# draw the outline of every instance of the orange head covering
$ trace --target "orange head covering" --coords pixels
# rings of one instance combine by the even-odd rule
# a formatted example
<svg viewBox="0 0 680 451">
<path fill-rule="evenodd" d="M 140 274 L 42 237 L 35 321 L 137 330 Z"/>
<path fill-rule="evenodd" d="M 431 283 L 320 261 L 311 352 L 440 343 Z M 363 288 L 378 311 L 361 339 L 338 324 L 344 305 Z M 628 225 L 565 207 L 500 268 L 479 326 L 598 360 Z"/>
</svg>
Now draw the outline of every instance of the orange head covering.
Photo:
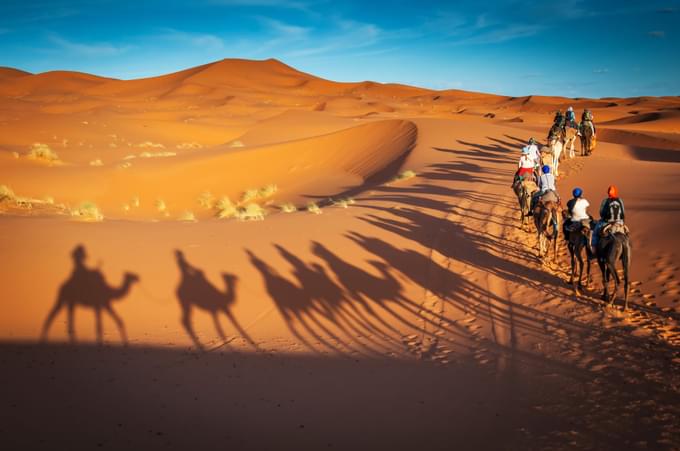
<svg viewBox="0 0 680 451">
<path fill-rule="evenodd" d="M 607 191 L 609 199 L 610 198 L 617 198 L 618 196 L 618 191 L 616 186 L 614 185 L 612 185 L 608 187 L 608 191 Z"/>
</svg>

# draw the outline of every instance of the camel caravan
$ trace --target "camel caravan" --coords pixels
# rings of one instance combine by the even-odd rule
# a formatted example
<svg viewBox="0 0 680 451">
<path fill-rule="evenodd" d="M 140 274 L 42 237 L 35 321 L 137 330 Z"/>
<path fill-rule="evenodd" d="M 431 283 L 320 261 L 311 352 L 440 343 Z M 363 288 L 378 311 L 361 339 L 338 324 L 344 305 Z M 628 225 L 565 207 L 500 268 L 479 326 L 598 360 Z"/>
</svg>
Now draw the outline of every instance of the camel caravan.
<svg viewBox="0 0 680 451">
<path fill-rule="evenodd" d="M 581 188 L 573 187 L 571 198 L 564 207 L 556 185 L 556 179 L 559 175 L 559 163 L 565 158 L 575 158 L 575 141 L 580 138 L 582 157 L 591 155 L 596 146 L 596 131 L 591 110 L 584 110 L 580 124 L 576 122 L 574 110 L 570 106 L 565 115 L 558 111 L 548 134 L 546 146 L 541 147 L 533 137 L 522 149 L 517 171 L 514 177 L 512 187 L 518 199 L 522 229 L 531 227 L 528 218 L 532 216 L 538 239 L 538 257 L 542 261 L 552 253 L 552 259 L 556 260 L 560 229 L 569 252 L 571 260 L 570 282 L 576 295 L 580 294 L 579 289 L 590 285 L 591 261 L 596 259 L 601 271 L 604 288 L 603 299 L 613 306 L 621 279 L 615 265 L 620 261 L 622 265 L 624 297 L 624 310 L 628 309 L 629 277 L 631 258 L 631 247 L 628 229 L 624 222 L 625 212 L 623 200 L 619 196 L 617 187 L 612 185 L 607 188 L 607 197 L 600 202 L 599 217 L 597 221 L 588 211 L 589 204 Z M 610 278 L 614 283 L 613 291 L 609 292 Z M 583 285 L 584 266 L 586 270 L 586 281 Z"/>
</svg>

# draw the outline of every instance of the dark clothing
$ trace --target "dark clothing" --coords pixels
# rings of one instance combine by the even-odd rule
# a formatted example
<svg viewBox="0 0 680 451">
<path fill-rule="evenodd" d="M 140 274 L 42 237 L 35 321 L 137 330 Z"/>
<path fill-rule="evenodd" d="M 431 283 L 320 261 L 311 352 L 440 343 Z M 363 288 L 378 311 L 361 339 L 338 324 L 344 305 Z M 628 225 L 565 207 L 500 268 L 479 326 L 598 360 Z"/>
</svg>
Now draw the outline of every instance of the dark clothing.
<svg viewBox="0 0 680 451">
<path fill-rule="evenodd" d="M 578 199 L 579 198 L 573 198 L 569 200 L 566 205 L 569 216 L 570 218 L 572 215 L 572 210 L 574 206 L 574 205 Z"/>
<path fill-rule="evenodd" d="M 624 205 L 622 199 L 618 198 L 607 198 L 601 203 L 600 210 L 600 215 L 601 221 L 606 222 L 625 221 L 625 212 Z"/>
</svg>

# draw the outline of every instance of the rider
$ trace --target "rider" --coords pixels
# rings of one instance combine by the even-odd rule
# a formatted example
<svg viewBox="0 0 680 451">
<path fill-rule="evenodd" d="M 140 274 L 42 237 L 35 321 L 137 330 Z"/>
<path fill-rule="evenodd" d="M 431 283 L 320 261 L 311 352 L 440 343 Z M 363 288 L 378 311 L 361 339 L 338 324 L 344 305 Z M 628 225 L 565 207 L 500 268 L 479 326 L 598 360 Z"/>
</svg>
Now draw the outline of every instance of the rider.
<svg viewBox="0 0 680 451">
<path fill-rule="evenodd" d="M 534 160 L 535 164 L 535 168 L 536 168 L 540 167 L 541 163 L 541 158 L 540 151 L 537 144 L 538 144 L 535 138 L 531 137 L 528 142 L 529 154 Z"/>
<path fill-rule="evenodd" d="M 557 111 L 554 118 L 554 125 L 557 125 L 562 126 L 564 121 L 564 116 L 561 110 L 557 110 Z"/>
<path fill-rule="evenodd" d="M 542 169 L 542 173 L 538 180 L 538 184 L 539 190 L 532 196 L 531 205 L 530 211 L 533 211 L 538 201 L 542 196 L 551 191 L 559 198 L 557 194 L 554 175 L 551 174 L 550 167 L 545 164 Z"/>
<path fill-rule="evenodd" d="M 592 112 L 588 109 L 585 109 L 582 114 L 581 122 L 581 126 L 582 128 L 586 126 L 588 126 L 592 128 L 592 134 L 595 135 L 596 133 L 595 126 L 593 120 L 593 116 Z"/>
<path fill-rule="evenodd" d="M 572 106 L 569 106 L 566 113 L 566 125 L 573 128 L 577 128 L 576 120 L 574 111 Z"/>
<path fill-rule="evenodd" d="M 533 174 L 535 163 L 533 159 L 530 154 L 530 150 L 529 146 L 525 146 L 522 150 L 520 159 L 518 165 L 518 170 L 516 174 L 516 178 L 520 177 L 527 178 L 533 176 Z"/>
<path fill-rule="evenodd" d="M 625 217 L 625 210 L 623 200 L 618 197 L 618 188 L 614 185 L 610 185 L 607 191 L 608 197 L 601 202 L 600 209 L 600 219 L 596 225 L 593 232 L 592 245 L 593 249 L 597 249 L 601 232 L 604 227 L 609 224 L 618 224 L 623 225 Z"/>
<path fill-rule="evenodd" d="M 569 240 L 568 234 L 571 228 L 572 224 L 578 223 L 585 220 L 588 221 L 591 219 L 587 211 L 587 210 L 590 205 L 588 201 L 583 196 L 583 190 L 577 186 L 572 192 L 573 198 L 568 201 L 566 205 L 567 207 L 567 219 L 564 224 L 563 228 L 565 240 Z"/>
</svg>

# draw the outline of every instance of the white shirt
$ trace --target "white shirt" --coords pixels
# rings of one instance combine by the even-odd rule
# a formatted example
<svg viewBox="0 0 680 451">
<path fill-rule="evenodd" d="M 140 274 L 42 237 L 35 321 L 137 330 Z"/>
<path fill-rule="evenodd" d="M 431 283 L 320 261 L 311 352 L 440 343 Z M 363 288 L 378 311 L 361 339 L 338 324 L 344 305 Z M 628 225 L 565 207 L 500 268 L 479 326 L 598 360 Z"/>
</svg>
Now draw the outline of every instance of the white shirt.
<svg viewBox="0 0 680 451">
<path fill-rule="evenodd" d="M 572 221 L 577 221 L 586 220 L 590 219 L 586 211 L 590 204 L 586 199 L 581 198 L 576 201 L 572 209 Z"/>
<path fill-rule="evenodd" d="M 534 161 L 530 155 L 523 155 L 520 157 L 519 164 L 519 168 L 534 168 Z"/>
<path fill-rule="evenodd" d="M 529 148 L 529 156 L 539 165 L 541 161 L 541 157 L 540 152 L 536 144 L 532 144 L 528 146 Z"/>
</svg>

